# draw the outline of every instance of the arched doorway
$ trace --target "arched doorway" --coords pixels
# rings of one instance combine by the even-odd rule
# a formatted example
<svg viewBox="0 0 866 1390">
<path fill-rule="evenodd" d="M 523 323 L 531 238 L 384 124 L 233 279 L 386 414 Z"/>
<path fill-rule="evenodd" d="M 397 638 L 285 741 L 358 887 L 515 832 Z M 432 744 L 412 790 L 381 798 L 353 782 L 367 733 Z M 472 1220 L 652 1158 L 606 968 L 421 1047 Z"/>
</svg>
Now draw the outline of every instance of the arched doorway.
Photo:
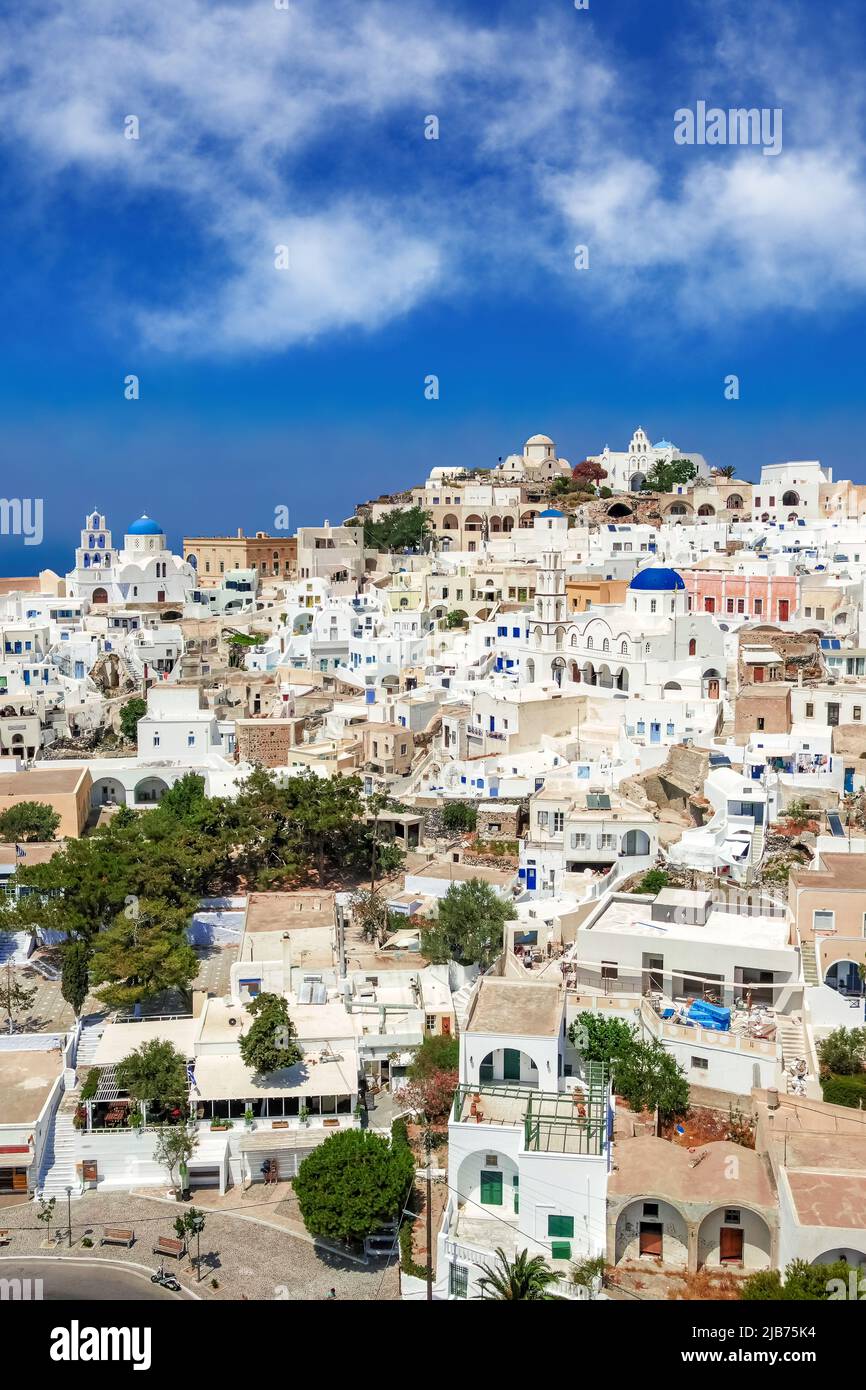
<svg viewBox="0 0 866 1390">
<path fill-rule="evenodd" d="M 480 1063 L 478 1080 L 480 1084 L 518 1084 L 532 1088 L 539 1088 L 539 1076 L 538 1067 L 529 1054 L 519 1049 L 504 1047 L 495 1049 L 486 1055 Z"/>
<path fill-rule="evenodd" d="M 526 667 L 527 681 L 532 684 L 535 680 L 535 663 L 532 658 L 528 658 L 526 662 Z"/>
<path fill-rule="evenodd" d="M 108 595 L 106 589 L 102 587 L 98 587 L 93 590 L 91 598 L 92 604 L 104 604 L 108 603 Z"/>
<path fill-rule="evenodd" d="M 618 690 L 623 691 L 628 691 L 629 687 L 629 674 L 626 668 L 621 667 L 618 672 L 615 683 Z"/>
<path fill-rule="evenodd" d="M 763 1217 L 744 1206 L 719 1207 L 708 1214 L 701 1223 L 698 1234 L 698 1268 L 730 1266 L 752 1270 L 769 1268 L 771 1260 L 771 1235 L 769 1227 Z"/>
<path fill-rule="evenodd" d="M 126 791 L 124 786 L 116 779 L 109 777 L 96 779 L 91 790 L 91 807 L 95 807 L 118 805 L 126 805 Z"/>
<path fill-rule="evenodd" d="M 646 483 L 646 476 L 639 472 L 632 475 L 629 482 L 629 490 L 636 493 L 644 490 Z"/>
<path fill-rule="evenodd" d="M 721 680 L 720 673 L 714 668 L 710 668 L 703 674 L 704 697 L 709 699 L 718 700 L 720 697 L 720 684 Z"/>
<path fill-rule="evenodd" d="M 716 515 L 715 508 L 709 504 L 702 504 L 698 509 L 698 517 L 712 517 Z"/>
<path fill-rule="evenodd" d="M 683 1213 L 670 1203 L 657 1198 L 645 1197 L 628 1202 L 616 1219 L 614 1260 L 617 1265 L 627 1261 L 643 1260 L 676 1268 L 686 1268 L 688 1260 L 688 1226 Z"/>
<path fill-rule="evenodd" d="M 562 657 L 557 657 L 552 661 L 551 668 L 551 674 L 553 679 L 557 686 L 561 686 L 566 663 Z"/>
<path fill-rule="evenodd" d="M 800 505 L 800 499 L 798 493 L 793 490 L 787 490 L 782 497 L 782 507 L 796 507 Z"/>
<path fill-rule="evenodd" d="M 825 984 L 847 998 L 860 998 L 864 993 L 864 981 L 860 973 L 860 966 L 852 960 L 842 959 L 834 962 L 826 971 L 824 979 Z"/>
<path fill-rule="evenodd" d="M 632 829 L 623 837 L 622 846 L 622 854 L 629 856 L 644 856 L 650 853 L 651 843 L 649 837 L 644 831 L 637 829 Z"/>
<path fill-rule="evenodd" d="M 727 509 L 732 510 L 738 510 L 743 508 L 743 499 L 741 495 L 733 493 L 728 496 L 725 504 Z"/>
<path fill-rule="evenodd" d="M 157 804 L 168 789 L 168 784 L 159 777 L 150 777 L 143 779 L 134 789 L 134 801 L 138 803 Z"/>
</svg>

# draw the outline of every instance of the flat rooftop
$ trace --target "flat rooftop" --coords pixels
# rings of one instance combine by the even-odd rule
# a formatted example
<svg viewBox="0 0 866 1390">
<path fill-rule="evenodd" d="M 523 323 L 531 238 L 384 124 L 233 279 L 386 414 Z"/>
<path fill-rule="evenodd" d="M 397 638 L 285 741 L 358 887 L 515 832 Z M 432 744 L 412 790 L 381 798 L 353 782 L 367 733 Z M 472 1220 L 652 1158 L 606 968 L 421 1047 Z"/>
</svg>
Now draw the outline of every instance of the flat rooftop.
<svg viewBox="0 0 866 1390">
<path fill-rule="evenodd" d="M 0 1125 L 20 1124 L 25 1125 L 35 1124 L 53 1086 L 63 1070 L 63 1053 L 58 1040 L 58 1046 L 50 1050 L 20 1050 L 0 1052 Z"/>
<path fill-rule="evenodd" d="M 16 796 L 37 798 L 41 795 L 74 793 L 87 769 L 80 767 L 54 766 L 13 773 L 0 773 L 0 797 Z"/>
<path fill-rule="evenodd" d="M 761 1155 L 731 1142 L 712 1142 L 699 1146 L 698 1152 L 705 1156 L 693 1166 L 694 1155 L 687 1148 L 653 1136 L 643 1136 L 629 1139 L 617 1139 L 615 1147 L 616 1164 L 608 1183 L 609 1196 L 616 1198 L 649 1193 L 685 1203 L 721 1205 L 727 1201 L 774 1210 L 777 1206 L 777 1198 L 768 1169 Z M 733 1160 L 737 1174 L 735 1191 L 731 1191 L 730 1173 Z"/>
<path fill-rule="evenodd" d="M 821 861 L 823 868 L 815 870 L 807 868 L 798 868 L 791 871 L 791 879 L 797 888 L 815 888 L 856 889 L 866 890 L 866 857 L 857 854 L 839 853 L 821 853 Z"/>
<path fill-rule="evenodd" d="M 652 898 L 628 899 L 614 897 L 608 901 L 602 913 L 590 924 L 581 924 L 578 937 L 595 932 L 606 932 L 627 936 L 636 936 L 654 940 L 675 939 L 698 943 L 716 942 L 720 944 L 780 950 L 789 948 L 788 929 L 785 917 L 750 916 L 711 910 L 705 924 L 654 922 L 651 917 Z"/>
<path fill-rule="evenodd" d="M 469 1033 L 524 1037 L 551 1037 L 557 1035 L 561 1025 L 564 997 L 559 985 L 507 980 L 496 977 L 483 977 L 479 984 L 465 1031 Z"/>
<path fill-rule="evenodd" d="M 245 933 L 284 931 L 299 927 L 334 926 L 334 893 L 325 891 L 306 890 L 295 892 L 255 892 L 249 895 L 245 925 Z"/>
</svg>

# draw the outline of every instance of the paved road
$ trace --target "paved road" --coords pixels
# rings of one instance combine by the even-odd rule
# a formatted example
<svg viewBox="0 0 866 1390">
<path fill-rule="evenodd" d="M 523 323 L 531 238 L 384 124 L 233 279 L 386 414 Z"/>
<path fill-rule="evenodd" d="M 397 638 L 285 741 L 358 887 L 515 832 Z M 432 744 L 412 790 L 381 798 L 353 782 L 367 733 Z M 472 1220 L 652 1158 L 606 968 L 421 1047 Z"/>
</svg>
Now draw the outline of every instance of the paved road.
<svg viewBox="0 0 866 1390">
<path fill-rule="evenodd" d="M 176 1300 L 190 1296 L 184 1293 L 176 1294 L 151 1283 L 149 1276 L 112 1264 L 47 1257 L 42 1259 L 32 1258 L 0 1259 L 0 1280 L 21 1279 L 42 1279 L 42 1301 L 131 1301 Z M 0 1300 L 9 1286 L 0 1284 Z M 11 1298 L 13 1293 L 7 1292 L 4 1296 Z"/>
</svg>

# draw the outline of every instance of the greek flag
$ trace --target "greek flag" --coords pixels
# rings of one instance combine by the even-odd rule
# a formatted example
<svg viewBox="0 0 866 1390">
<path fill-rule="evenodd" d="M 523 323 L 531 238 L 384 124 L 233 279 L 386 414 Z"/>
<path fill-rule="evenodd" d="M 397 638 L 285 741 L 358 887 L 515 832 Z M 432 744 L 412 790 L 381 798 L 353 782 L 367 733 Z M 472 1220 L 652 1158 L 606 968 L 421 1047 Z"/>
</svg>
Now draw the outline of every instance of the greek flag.
<svg viewBox="0 0 866 1390">
<path fill-rule="evenodd" d="M 188 1061 L 186 1065 L 186 1069 L 187 1079 L 190 1086 L 193 1089 L 198 1093 L 198 1089 L 194 1069 L 194 1062 Z"/>
</svg>

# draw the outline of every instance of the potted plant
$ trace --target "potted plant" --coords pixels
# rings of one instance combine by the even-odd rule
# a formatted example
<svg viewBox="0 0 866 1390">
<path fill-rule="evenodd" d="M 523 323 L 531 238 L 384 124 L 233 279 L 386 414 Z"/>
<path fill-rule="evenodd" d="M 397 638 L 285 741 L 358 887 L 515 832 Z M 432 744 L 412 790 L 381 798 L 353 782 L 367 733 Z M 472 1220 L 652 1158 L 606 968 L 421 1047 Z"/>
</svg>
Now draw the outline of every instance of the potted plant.
<svg viewBox="0 0 866 1390">
<path fill-rule="evenodd" d="M 309 1119 L 310 1111 L 305 1107 L 301 1107 L 299 1111 L 299 1118 L 301 1123 L 307 1127 L 309 1124 Z"/>
<path fill-rule="evenodd" d="M 130 1109 L 127 1116 L 127 1125 L 140 1133 L 143 1126 L 143 1114 L 139 1106 L 135 1104 Z"/>
<path fill-rule="evenodd" d="M 254 1127 L 254 1115 L 251 1106 L 247 1106 L 244 1115 L 245 1126 L 247 1130 L 252 1130 Z"/>
</svg>

